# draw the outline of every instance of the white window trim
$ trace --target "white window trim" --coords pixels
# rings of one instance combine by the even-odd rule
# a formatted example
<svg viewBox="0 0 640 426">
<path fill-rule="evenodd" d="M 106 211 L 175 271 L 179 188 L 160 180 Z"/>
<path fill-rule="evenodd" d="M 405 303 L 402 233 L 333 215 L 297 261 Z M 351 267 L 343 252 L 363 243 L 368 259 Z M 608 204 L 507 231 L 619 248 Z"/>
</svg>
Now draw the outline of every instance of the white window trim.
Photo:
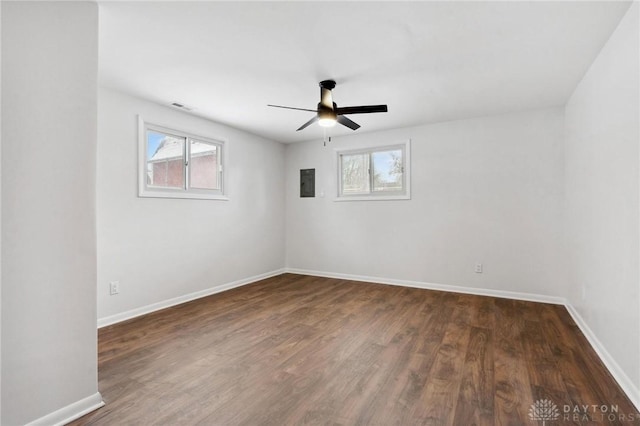
<svg viewBox="0 0 640 426">
<path fill-rule="evenodd" d="M 362 147 L 350 149 L 335 149 L 335 159 L 334 163 L 335 169 L 334 175 L 337 180 L 335 201 L 341 202 L 346 201 L 373 201 L 396 200 L 411 200 L 411 171 L 410 150 L 411 140 L 409 139 L 397 143 L 376 145 L 367 145 Z M 340 159 L 341 155 L 382 151 L 389 149 L 398 148 L 402 148 L 404 155 L 403 161 L 404 165 L 403 177 L 404 181 L 404 191 L 400 194 L 378 193 L 372 193 L 359 195 L 355 194 L 351 195 L 342 195 L 341 188 L 342 181 Z"/>
<path fill-rule="evenodd" d="M 213 138 L 205 137 L 180 130 L 148 122 L 138 115 L 138 196 L 145 198 L 168 198 L 185 199 L 230 200 L 226 195 L 227 179 L 226 164 L 227 166 L 228 145 L 225 139 L 221 138 Z M 217 145 L 221 147 L 222 154 L 219 160 L 221 169 L 219 178 L 221 183 L 221 190 L 170 188 L 148 187 L 146 183 L 146 172 L 147 130 L 149 129 L 156 130 L 168 134 L 186 138 L 185 145 L 185 150 L 188 150 L 188 143 L 190 139 L 203 142 Z M 188 168 L 184 171 L 188 175 Z M 189 177 L 185 176 L 185 182 Z"/>
</svg>

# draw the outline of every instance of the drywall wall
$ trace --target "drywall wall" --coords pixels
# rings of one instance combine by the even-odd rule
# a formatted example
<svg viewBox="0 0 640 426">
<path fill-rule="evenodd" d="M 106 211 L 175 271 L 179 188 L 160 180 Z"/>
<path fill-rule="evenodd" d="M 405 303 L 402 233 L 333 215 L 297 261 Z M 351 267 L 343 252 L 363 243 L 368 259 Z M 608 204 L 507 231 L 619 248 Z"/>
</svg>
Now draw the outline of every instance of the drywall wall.
<svg viewBox="0 0 640 426">
<path fill-rule="evenodd" d="M 0 423 L 2 418 L 2 364 L 1 355 L 2 351 L 1 347 L 2 337 L 1 339 L 2 323 L 2 270 L 1 268 L 2 264 L 0 255 Z M 2 102 L 0 102 L 0 236 L 2 235 L 2 218 L 1 214 L 2 210 L 2 190 L 1 192 L 2 184 L 1 162 L 2 132 L 2 110 L 1 106 Z M 2 64 L 1 35 L 2 31 L 2 4 L 0 1 L 0 101 L 2 98 L 2 80 L 1 76 Z M 2 238 L 0 237 L 0 254 L 2 251 Z"/>
<path fill-rule="evenodd" d="M 2 339 L 2 425 L 22 424 L 47 417 L 49 424 L 59 421 L 72 411 L 63 412 L 65 407 L 88 408 L 78 401 L 101 401 L 97 387 L 95 182 L 95 164 L 97 125 L 98 5 L 90 2 L 2 2 Z M 55 411 L 63 417 L 49 417 Z"/>
<path fill-rule="evenodd" d="M 563 296 L 563 268 L 561 259 L 562 225 L 563 108 L 554 108 L 371 133 L 363 133 L 333 139 L 325 148 L 321 140 L 289 145 L 286 150 L 287 168 L 287 266 L 294 269 L 356 275 L 558 296 Z M 336 202 L 336 149 L 393 143 L 411 138 L 411 200 Z M 316 198 L 299 198 L 299 169 L 316 168 Z M 483 274 L 473 273 L 476 261 L 484 264 Z"/>
<path fill-rule="evenodd" d="M 140 310 L 144 307 L 252 277 L 283 270 L 284 266 L 284 148 L 282 144 L 268 140 L 170 108 L 101 88 L 99 94 L 98 166 L 97 171 L 98 295 L 98 318 L 102 319 Z M 149 122 L 207 137 L 226 139 L 227 159 L 226 191 L 229 201 L 213 200 L 138 198 L 137 191 L 138 114 Z M 120 281 L 120 295 L 109 296 L 109 281 Z"/>
<path fill-rule="evenodd" d="M 569 289 L 568 298 L 593 332 L 637 388 L 640 389 L 639 219 L 639 97 L 639 41 L 638 14 L 639 4 L 635 2 L 573 93 L 566 107 L 565 189 L 566 197 L 566 241 Z"/>
</svg>

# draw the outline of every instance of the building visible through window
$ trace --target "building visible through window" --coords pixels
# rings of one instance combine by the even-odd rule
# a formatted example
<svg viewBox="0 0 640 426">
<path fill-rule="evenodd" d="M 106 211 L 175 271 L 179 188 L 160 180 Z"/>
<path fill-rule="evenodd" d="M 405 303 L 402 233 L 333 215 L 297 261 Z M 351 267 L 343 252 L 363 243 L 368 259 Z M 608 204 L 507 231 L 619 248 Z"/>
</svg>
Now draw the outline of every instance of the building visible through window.
<svg viewBox="0 0 640 426">
<path fill-rule="evenodd" d="M 223 198 L 223 163 L 222 158 L 224 142 L 197 136 L 188 135 L 177 131 L 141 122 L 144 130 L 144 136 L 141 142 L 141 152 L 144 156 L 143 173 L 139 196 L 174 198 L 209 198 L 214 199 Z"/>
</svg>

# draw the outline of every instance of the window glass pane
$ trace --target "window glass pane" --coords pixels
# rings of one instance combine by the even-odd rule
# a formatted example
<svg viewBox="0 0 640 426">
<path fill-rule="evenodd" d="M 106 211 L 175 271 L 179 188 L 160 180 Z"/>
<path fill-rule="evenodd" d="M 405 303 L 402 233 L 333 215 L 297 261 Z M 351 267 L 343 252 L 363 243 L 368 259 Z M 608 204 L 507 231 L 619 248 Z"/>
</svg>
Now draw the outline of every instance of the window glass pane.
<svg viewBox="0 0 640 426">
<path fill-rule="evenodd" d="M 361 194 L 369 192 L 369 155 L 365 153 L 363 154 L 345 154 L 341 155 L 342 194 Z"/>
<path fill-rule="evenodd" d="M 152 130 L 147 130 L 147 149 L 146 156 L 147 186 L 157 187 L 184 188 L 184 155 L 185 139 L 165 134 Z"/>
<path fill-rule="evenodd" d="M 393 150 L 372 152 L 373 192 L 395 192 L 403 190 L 403 167 L 402 150 L 398 149 Z"/>
<path fill-rule="evenodd" d="M 219 189 L 219 171 L 218 160 L 219 150 L 217 145 L 202 142 L 194 140 L 190 140 L 190 160 L 189 164 L 190 176 L 190 187 L 200 189 Z"/>
</svg>

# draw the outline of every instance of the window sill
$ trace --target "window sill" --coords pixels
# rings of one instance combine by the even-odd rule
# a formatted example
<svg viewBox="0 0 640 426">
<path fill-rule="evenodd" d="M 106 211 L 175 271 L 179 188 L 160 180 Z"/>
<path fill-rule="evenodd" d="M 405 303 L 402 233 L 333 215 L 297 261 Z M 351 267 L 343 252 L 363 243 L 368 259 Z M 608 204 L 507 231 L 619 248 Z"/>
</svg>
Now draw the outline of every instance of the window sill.
<svg viewBox="0 0 640 426">
<path fill-rule="evenodd" d="M 362 201 L 379 201 L 402 200 L 409 200 L 412 198 L 407 193 L 402 195 L 363 195 L 359 196 L 355 195 L 351 196 L 336 197 L 333 201 L 339 202 Z"/>
<path fill-rule="evenodd" d="M 219 194 L 190 193 L 186 192 L 176 192 L 154 191 L 147 191 L 138 194 L 138 197 L 143 198 L 163 198 L 186 199 L 215 200 L 228 201 L 229 199 L 227 196 Z"/>
</svg>

